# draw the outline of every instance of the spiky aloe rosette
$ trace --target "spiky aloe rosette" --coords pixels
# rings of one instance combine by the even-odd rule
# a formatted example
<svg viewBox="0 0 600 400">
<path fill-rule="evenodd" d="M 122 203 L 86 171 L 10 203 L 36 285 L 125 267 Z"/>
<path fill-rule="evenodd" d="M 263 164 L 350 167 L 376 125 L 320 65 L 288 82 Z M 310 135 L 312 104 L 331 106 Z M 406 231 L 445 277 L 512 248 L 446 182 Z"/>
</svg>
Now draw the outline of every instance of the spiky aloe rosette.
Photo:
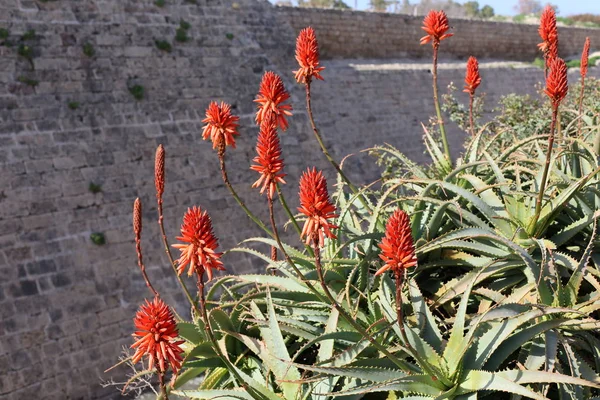
<svg viewBox="0 0 600 400">
<path fill-rule="evenodd" d="M 192 321 L 176 324 L 184 353 L 179 375 L 168 395 L 196 399 L 304 399 L 308 400 L 401 398 L 414 399 L 484 399 L 488 398 L 591 399 L 600 396 L 600 345 L 598 313 L 600 300 L 600 257 L 597 253 L 596 219 L 600 214 L 599 159 L 592 133 L 598 127 L 584 101 L 582 111 L 572 112 L 564 62 L 552 55 L 552 18 L 548 17 L 539 29 L 549 54 L 545 91 L 548 103 L 537 108 L 543 122 L 539 134 L 518 133 L 506 118 L 479 127 L 473 116 L 464 154 L 452 161 L 432 127 L 424 127 L 423 138 L 432 161 L 430 166 L 420 166 L 388 144 L 370 150 L 395 168 L 379 187 L 354 187 L 325 148 L 311 114 L 310 85 L 323 77 L 314 30 L 304 29 L 297 40 L 295 77 L 307 90 L 307 109 L 315 137 L 335 171 L 306 170 L 300 180 L 298 198 L 288 200 L 301 207 L 293 215 L 278 185 L 283 183 L 283 159 L 286 149 L 276 132 L 291 125 L 289 97 L 278 74 L 266 73 L 259 87 L 256 120 L 260 127 L 252 169 L 259 174 L 253 195 L 266 194 L 272 229 L 254 220 L 269 236 L 249 239 L 230 251 L 258 257 L 272 274 L 239 274 L 216 254 L 216 240 L 202 211 L 184 218 L 180 260 L 171 260 L 175 270 L 197 272 L 198 288 Z M 226 144 L 233 144 L 238 125 L 223 104 L 214 103 L 207 113 L 205 137 L 213 139 L 226 185 L 251 218 L 255 218 L 227 180 L 224 160 Z M 434 67 L 440 42 L 450 37 L 450 23 L 443 12 L 432 12 L 423 20 L 424 42 L 434 44 Z M 280 202 L 297 230 L 299 247 L 282 242 L 275 217 Z M 466 66 L 465 89 L 471 100 L 485 75 L 473 57 Z M 182 384 L 199 375 L 203 379 L 195 390 L 180 390 Z M 230 274 L 205 283 L 203 277 L 224 267 Z M 334 193 L 324 177 L 339 173 Z M 164 150 L 160 178 L 160 198 L 164 189 Z M 436 125 L 443 126 L 443 116 L 438 110 Z M 583 122 L 580 130 L 571 122 L 578 118 Z"/>
</svg>

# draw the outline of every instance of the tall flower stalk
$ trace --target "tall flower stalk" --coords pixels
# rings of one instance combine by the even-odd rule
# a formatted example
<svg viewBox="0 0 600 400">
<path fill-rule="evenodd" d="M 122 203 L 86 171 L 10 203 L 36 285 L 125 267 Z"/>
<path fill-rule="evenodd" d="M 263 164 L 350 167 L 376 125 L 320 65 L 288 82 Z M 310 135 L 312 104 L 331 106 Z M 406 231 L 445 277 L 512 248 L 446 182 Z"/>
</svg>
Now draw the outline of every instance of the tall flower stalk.
<svg viewBox="0 0 600 400">
<path fill-rule="evenodd" d="M 239 375 L 236 369 L 219 345 L 212 329 L 206 305 L 205 292 L 205 272 L 209 280 L 212 279 L 214 270 L 225 270 L 223 264 L 220 259 L 223 253 L 217 252 L 218 240 L 213 231 L 212 221 L 207 212 L 198 207 L 192 207 L 184 214 L 181 230 L 181 236 L 177 238 L 181 243 L 172 246 L 179 249 L 181 253 L 179 264 L 178 274 L 181 275 L 184 271 L 186 266 L 189 266 L 188 277 L 196 273 L 196 282 L 200 307 L 200 314 L 203 321 L 206 334 L 216 353 L 236 379 L 241 386 L 247 390 L 251 390 Z"/>
<path fill-rule="evenodd" d="M 163 243 L 167 257 L 180 285 L 181 286 L 190 305 L 197 315 L 199 315 L 199 310 L 197 304 L 193 299 L 186 285 L 177 272 L 177 266 L 171 252 L 169 242 L 165 231 L 163 209 L 163 197 L 165 185 L 165 149 L 161 143 L 157 148 L 155 155 L 155 184 L 157 203 L 158 221 Z"/>
<path fill-rule="evenodd" d="M 226 168 L 225 159 L 226 145 L 235 148 L 235 136 L 240 135 L 237 131 L 239 117 L 232 115 L 230 105 L 224 102 L 219 103 L 212 101 L 206 111 L 206 117 L 202 122 L 206 124 L 203 129 L 202 135 L 204 140 L 210 139 L 213 144 L 213 149 L 217 149 L 217 154 L 219 159 L 222 178 L 226 186 L 238 204 L 253 222 L 255 223 L 270 236 L 274 236 L 271 230 L 267 228 L 263 222 L 250 211 L 243 201 L 238 195 L 229 180 Z"/>
<path fill-rule="evenodd" d="M 535 227 L 539 218 L 541 211 L 543 197 L 546 189 L 548 176 L 551 162 L 553 146 L 555 138 L 555 131 L 560 102 L 565 98 L 568 91 L 567 68 L 565 61 L 558 57 L 548 61 L 548 75 L 546 81 L 546 87 L 544 91 L 551 101 L 552 109 L 552 118 L 549 135 L 547 152 L 538 196 L 536 200 L 534 217 L 531 222 L 530 229 L 530 233 L 534 233 Z"/>
<path fill-rule="evenodd" d="M 588 68 L 589 57 L 590 47 L 590 38 L 586 37 L 582 53 L 580 67 L 581 85 L 578 108 L 579 119 L 578 122 L 578 136 L 581 136 L 582 121 L 583 111 L 583 103 L 585 84 L 585 79 L 587 74 Z"/>
<path fill-rule="evenodd" d="M 466 71 L 464 92 L 469 93 L 469 111 L 470 131 L 472 136 L 476 135 L 475 134 L 474 119 L 473 112 L 473 108 L 475 92 L 477 88 L 481 82 L 481 78 L 479 72 L 479 65 L 477 59 L 471 55 L 468 60 L 466 68 Z"/>
<path fill-rule="evenodd" d="M 359 324 L 338 302 L 332 294 L 325 280 L 321 257 L 321 248 L 324 244 L 324 237 L 335 239 L 336 235 L 332 231 L 339 228 L 328 220 L 338 217 L 335 213 L 336 209 L 330 200 L 327 188 L 327 183 L 322 173 L 314 168 L 306 170 L 301 177 L 299 187 L 300 205 L 298 209 L 306 218 L 302 231 L 302 235 L 305 239 L 307 244 L 311 245 L 314 253 L 315 267 L 322 290 L 330 303 L 348 323 L 354 327 L 357 331 L 392 362 L 403 370 L 411 370 L 410 366 L 391 354 L 387 348 L 374 339 L 372 335 Z"/>
<path fill-rule="evenodd" d="M 328 150 L 316 125 L 313 114 L 311 99 L 311 86 L 313 79 L 324 80 L 321 74 L 325 67 L 320 66 L 318 42 L 314 31 L 310 26 L 300 31 L 297 39 L 295 56 L 300 68 L 293 72 L 298 83 L 304 84 L 305 88 L 306 107 L 309 120 L 314 135 L 322 151 L 326 158 L 354 194 L 359 194 L 358 188 L 350 181 L 341 168 L 340 164 L 336 162 Z M 368 203 L 362 195 L 358 197 L 362 204 L 368 209 Z"/>
<path fill-rule="evenodd" d="M 433 65 L 432 72 L 433 80 L 432 84 L 433 88 L 433 98 L 443 147 L 446 158 L 451 164 L 451 156 L 447 137 L 444 122 L 442 116 L 438 92 L 437 66 L 438 62 L 438 52 L 441 41 L 452 36 L 452 33 L 446 33 L 449 28 L 448 19 L 444 11 L 431 10 L 428 15 L 424 18 L 422 29 L 428 34 L 420 39 L 421 45 L 431 42 L 433 49 Z"/>
</svg>

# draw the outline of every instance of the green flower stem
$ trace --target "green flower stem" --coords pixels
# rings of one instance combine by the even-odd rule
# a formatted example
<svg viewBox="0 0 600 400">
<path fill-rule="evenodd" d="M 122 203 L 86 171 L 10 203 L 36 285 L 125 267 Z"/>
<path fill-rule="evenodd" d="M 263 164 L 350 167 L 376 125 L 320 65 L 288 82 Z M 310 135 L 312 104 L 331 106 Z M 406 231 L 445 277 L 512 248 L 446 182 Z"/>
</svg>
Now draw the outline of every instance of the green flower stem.
<svg viewBox="0 0 600 400">
<path fill-rule="evenodd" d="M 340 166 L 333 158 L 327 149 L 317 128 L 314 120 L 311 103 L 310 80 L 307 80 L 305 84 L 306 94 L 306 106 L 309 119 L 315 137 L 324 155 L 354 194 L 358 195 L 360 194 L 357 188 L 343 172 Z M 359 195 L 359 200 L 368 211 L 370 209 L 364 195 Z"/>
<path fill-rule="evenodd" d="M 228 178 L 225 165 L 225 145 L 223 142 L 219 149 L 218 156 L 219 156 L 220 166 L 221 171 L 223 180 L 232 195 L 239 205 L 245 212 L 250 219 L 254 222 L 266 233 L 270 236 L 274 237 L 273 233 L 268 229 L 262 221 L 251 212 L 242 200 L 238 195 L 231 184 Z"/>
<path fill-rule="evenodd" d="M 294 228 L 299 236 L 300 240 L 304 245 L 308 253 L 312 256 L 314 256 L 313 250 L 310 246 L 305 244 L 303 240 L 302 241 L 301 229 L 298 223 L 290 209 L 286 201 L 280 186 L 277 183 L 276 187 L 280 202 L 286 213 L 290 219 Z"/>
<path fill-rule="evenodd" d="M 433 42 L 433 67 L 432 71 L 433 79 L 433 91 L 434 103 L 443 146 L 444 152 L 448 161 L 452 166 L 452 161 L 448 142 L 444 123 L 439 102 L 438 90 L 437 73 L 438 56 L 439 42 Z"/>
<path fill-rule="evenodd" d="M 543 197 L 546 189 L 548 175 L 550 167 L 552 153 L 555 136 L 554 136 L 557 119 L 559 105 L 555 104 L 553 107 L 552 118 L 549 137 L 548 142 L 548 146 L 544 168 L 538 196 L 537 196 L 534 216 L 529 226 L 529 232 L 531 235 L 535 234 L 535 228 L 539 219 L 541 211 Z"/>
<path fill-rule="evenodd" d="M 191 296 L 191 295 L 184 282 L 178 273 L 176 265 L 174 259 L 170 250 L 170 246 L 166 235 L 164 225 L 162 197 L 158 197 L 158 222 L 160 229 L 165 250 L 170 263 L 179 283 L 183 290 L 185 295 L 193 310 L 195 311 L 196 315 L 200 315 L 200 312 L 196 303 Z"/>
<path fill-rule="evenodd" d="M 473 113 L 474 93 L 471 92 L 470 94 L 469 107 L 469 111 L 470 129 L 472 137 L 476 136 L 475 135 L 474 118 Z"/>
<path fill-rule="evenodd" d="M 323 290 L 329 301 L 332 305 L 347 322 L 351 324 L 359 333 L 380 351 L 391 361 L 401 369 L 405 371 L 411 371 L 411 368 L 406 364 L 388 351 L 387 348 L 375 340 L 354 318 L 345 311 L 333 296 L 329 290 L 325 281 L 321 263 L 320 249 L 318 245 L 318 239 L 313 240 L 313 248 L 315 256 L 315 264 L 319 280 Z"/>
</svg>

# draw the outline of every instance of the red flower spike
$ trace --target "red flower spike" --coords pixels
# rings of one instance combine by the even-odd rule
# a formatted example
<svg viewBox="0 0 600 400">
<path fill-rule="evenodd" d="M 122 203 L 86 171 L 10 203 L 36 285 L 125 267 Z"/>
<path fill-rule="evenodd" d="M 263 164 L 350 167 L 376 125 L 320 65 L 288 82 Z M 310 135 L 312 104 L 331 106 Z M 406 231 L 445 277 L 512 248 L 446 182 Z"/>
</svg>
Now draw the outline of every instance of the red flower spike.
<svg viewBox="0 0 600 400">
<path fill-rule="evenodd" d="M 479 73 L 479 65 L 477 59 L 471 55 L 468 60 L 466 68 L 465 84 L 463 92 L 469 93 L 473 95 L 475 91 L 481 82 L 481 77 Z"/>
<path fill-rule="evenodd" d="M 589 57 L 590 47 L 590 39 L 591 38 L 587 37 L 586 38 L 581 58 L 580 71 L 581 77 L 585 78 L 587 74 Z"/>
<path fill-rule="evenodd" d="M 308 27 L 300 31 L 296 41 L 296 49 L 295 56 L 300 68 L 293 72 L 295 75 L 295 79 L 300 83 L 310 83 L 313 78 L 324 80 L 320 73 L 326 67 L 319 67 L 319 53 L 318 44 L 315 33 L 312 27 Z"/>
<path fill-rule="evenodd" d="M 267 124 L 263 123 L 261 126 L 256 147 L 257 156 L 252 160 L 258 165 L 251 165 L 251 169 L 260 173 L 260 178 L 251 186 L 254 188 L 262 186 L 260 191 L 261 195 L 266 189 L 269 200 L 273 198 L 277 183 L 285 184 L 284 176 L 287 175 L 282 172 L 284 165 L 281 153 L 280 141 L 275 124 Z"/>
<path fill-rule="evenodd" d="M 283 82 L 280 76 L 268 70 L 263 76 L 255 102 L 259 103 L 255 119 L 257 124 L 274 122 L 284 131 L 288 128 L 288 124 L 286 117 L 291 115 L 292 106 L 288 104 L 282 104 L 290 98 L 290 97 L 284 86 Z"/>
<path fill-rule="evenodd" d="M 548 61 L 548 67 L 549 71 L 546 80 L 546 88 L 544 91 L 551 99 L 553 106 L 558 106 L 560 102 L 564 99 L 568 91 L 567 66 L 564 60 L 560 58 L 553 58 Z"/>
<path fill-rule="evenodd" d="M 171 310 L 159 297 L 155 297 L 151 303 L 147 299 L 145 303 L 141 305 L 134 319 L 134 323 L 137 330 L 132 336 L 138 340 L 130 347 L 136 349 L 132 359 L 133 364 L 138 362 L 143 356 L 148 356 L 148 369 L 151 370 L 156 367 L 160 373 L 164 373 L 170 365 L 174 373 L 177 374 L 182 365 L 182 350 L 179 346 L 185 342 L 176 340 L 179 334 L 176 323 Z"/>
<path fill-rule="evenodd" d="M 558 57 L 558 34 L 556 24 L 556 17 L 554 9 L 548 4 L 543 11 L 540 18 L 540 25 L 538 30 L 539 34 L 543 41 L 542 43 L 538 44 L 539 49 L 542 51 L 547 58 L 553 58 Z"/>
<path fill-rule="evenodd" d="M 424 19 L 422 29 L 428 34 L 420 39 L 420 44 L 422 45 L 431 42 L 433 46 L 439 45 L 439 42 L 454 35 L 451 33 L 446 33 L 449 28 L 449 24 L 447 16 L 444 11 L 431 10 L 428 15 Z"/>
<path fill-rule="evenodd" d="M 165 178 L 165 152 L 164 148 L 161 143 L 157 148 L 155 155 L 155 181 L 156 193 L 157 199 L 161 200 L 164 192 Z"/>
<path fill-rule="evenodd" d="M 213 269 L 220 270 L 225 270 L 223 263 L 219 260 L 223 253 L 214 252 L 218 246 L 218 240 L 214 234 L 211 220 L 207 212 L 202 210 L 198 207 L 194 206 L 193 208 L 189 208 L 184 216 L 181 228 L 181 236 L 176 239 L 186 244 L 175 244 L 171 246 L 181 250 L 181 255 L 178 261 L 177 273 L 181 275 L 189 263 L 188 277 L 195 271 L 201 276 L 206 271 L 209 281 L 213 276 Z"/>
<path fill-rule="evenodd" d="M 392 215 L 387 222 L 385 236 L 379 246 L 381 250 L 380 258 L 385 262 L 385 265 L 377 271 L 375 275 L 379 275 L 391 269 L 397 275 L 401 273 L 405 269 L 413 267 L 417 265 L 417 261 L 408 214 L 398 208 Z"/>
<path fill-rule="evenodd" d="M 311 240 L 322 248 L 324 244 L 324 236 L 335 239 L 336 237 L 331 230 L 339 227 L 332 224 L 327 220 L 338 217 L 335 213 L 336 209 L 330 200 L 327 188 L 327 183 L 321 171 L 317 171 L 314 167 L 304 172 L 300 179 L 299 191 L 300 201 L 300 207 L 297 209 L 307 217 L 301 233 L 301 237 L 306 237 L 306 244 L 310 244 Z"/>
<path fill-rule="evenodd" d="M 231 114 L 231 106 L 224 102 L 219 103 L 212 101 L 209 105 L 206 111 L 206 118 L 201 121 L 206 124 L 203 129 L 202 136 L 204 140 L 211 139 L 213 143 L 213 149 L 217 148 L 222 142 L 224 140 L 226 146 L 229 145 L 235 148 L 235 141 L 234 136 L 240 135 L 237 131 L 239 117 L 235 116 Z"/>
</svg>

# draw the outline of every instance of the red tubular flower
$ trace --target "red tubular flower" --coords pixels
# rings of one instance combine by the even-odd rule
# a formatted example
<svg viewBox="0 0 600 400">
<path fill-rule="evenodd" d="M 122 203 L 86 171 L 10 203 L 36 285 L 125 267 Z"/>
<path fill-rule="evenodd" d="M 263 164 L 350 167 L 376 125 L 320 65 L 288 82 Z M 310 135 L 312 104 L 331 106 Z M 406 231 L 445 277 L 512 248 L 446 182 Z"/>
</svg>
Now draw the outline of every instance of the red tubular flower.
<svg viewBox="0 0 600 400">
<path fill-rule="evenodd" d="M 449 28 L 448 18 L 444 11 L 431 10 L 428 15 L 424 19 L 422 29 L 428 34 L 420 39 L 420 44 L 422 45 L 430 42 L 431 40 L 433 46 L 438 46 L 440 41 L 453 36 L 453 33 L 446 33 Z"/>
<path fill-rule="evenodd" d="M 213 143 L 213 149 L 219 147 L 223 140 L 224 140 L 226 146 L 230 145 L 235 149 L 235 141 L 234 136 L 240 135 L 237 131 L 239 117 L 231 115 L 231 106 L 224 102 L 219 103 L 212 101 L 209 105 L 206 111 L 206 118 L 201 122 L 206 123 L 203 129 L 202 136 L 204 140 L 211 139 Z"/>
<path fill-rule="evenodd" d="M 164 373 L 170 365 L 176 375 L 181 367 L 182 361 L 180 345 L 185 341 L 177 341 L 178 331 L 174 317 L 170 309 L 159 297 L 155 297 L 151 303 L 147 299 L 145 303 L 141 305 L 134 319 L 134 323 L 137 330 L 132 336 L 138 340 L 130 348 L 137 348 L 132 360 L 135 365 L 143 356 L 148 356 L 148 369 L 151 370 L 156 366 L 160 374 Z"/>
<path fill-rule="evenodd" d="M 565 61 L 559 57 L 548 60 L 548 66 L 549 72 L 546 81 L 546 88 L 544 91 L 550 98 L 554 107 L 558 106 L 560 102 L 564 99 L 568 91 L 567 68 Z"/>
<path fill-rule="evenodd" d="M 587 37 L 586 38 L 581 58 L 580 71 L 581 76 L 584 78 L 586 77 L 588 68 L 588 64 L 590 48 L 590 39 L 591 38 Z"/>
<path fill-rule="evenodd" d="M 283 178 L 286 174 L 282 172 L 284 165 L 281 153 L 280 140 L 275 125 L 263 123 L 261 126 L 256 147 L 257 156 L 252 160 L 258 165 L 251 165 L 251 169 L 260 173 L 260 178 L 252 185 L 253 189 L 262 185 L 260 192 L 261 194 L 267 190 L 267 197 L 272 200 L 278 182 L 284 184 L 286 183 Z"/>
<path fill-rule="evenodd" d="M 189 208 L 184 216 L 181 228 L 181 236 L 176 239 L 187 244 L 175 244 L 171 246 L 181 250 L 181 255 L 178 261 L 177 271 L 180 276 L 188 263 L 190 266 L 187 276 L 191 276 L 195 270 L 201 277 L 205 270 L 210 281 L 213 276 L 213 269 L 220 270 L 225 270 L 223 263 L 219 260 L 223 253 L 214 252 L 218 246 L 218 240 L 214 234 L 211 220 L 206 211 L 202 211 L 199 207 L 194 206 L 193 208 Z"/>
<path fill-rule="evenodd" d="M 477 59 L 471 55 L 468 60 L 466 68 L 465 84 L 464 88 L 464 92 L 469 93 L 472 95 L 476 92 L 475 91 L 481 82 L 481 78 L 479 72 L 479 67 Z"/>
<path fill-rule="evenodd" d="M 327 220 L 338 217 L 335 213 L 336 209 L 330 200 L 327 188 L 327 183 L 321 171 L 317 171 L 314 167 L 304 172 L 300 179 L 300 189 L 299 193 L 300 199 L 300 206 L 298 210 L 305 215 L 307 219 L 304 224 L 301 236 L 306 238 L 306 244 L 310 244 L 311 240 L 322 248 L 324 244 L 324 235 L 330 238 L 335 238 L 337 237 L 330 231 L 339 227 L 332 224 Z"/>
<path fill-rule="evenodd" d="M 540 18 L 540 25 L 538 30 L 539 34 L 543 41 L 542 43 L 538 44 L 539 49 L 542 51 L 547 58 L 554 58 L 558 56 L 558 34 L 556 24 L 556 17 L 554 9 L 548 4 L 543 11 Z"/>
<path fill-rule="evenodd" d="M 295 56 L 300 68 L 293 72 L 298 83 L 310 83 L 313 78 L 324 80 L 320 73 L 326 67 L 319 67 L 319 53 L 318 44 L 315 33 L 312 27 L 308 27 L 302 30 L 301 30 L 297 38 Z"/>
<path fill-rule="evenodd" d="M 285 116 L 291 116 L 292 105 L 287 104 L 283 104 L 290 97 L 284 86 L 283 82 L 280 76 L 268 70 L 263 76 L 256 99 L 254 101 L 258 103 L 258 109 L 255 120 L 258 125 L 264 122 L 269 123 L 272 119 L 284 132 L 287 128 L 288 124 Z"/>
<path fill-rule="evenodd" d="M 391 269 L 396 275 L 400 274 L 403 270 L 417 265 L 417 261 L 414 244 L 411 231 L 409 217 L 404 211 L 397 209 L 392 215 L 387 222 L 385 236 L 379 246 L 381 250 L 380 258 L 385 262 L 385 265 L 377 271 L 375 275 L 379 275 Z"/>
</svg>

